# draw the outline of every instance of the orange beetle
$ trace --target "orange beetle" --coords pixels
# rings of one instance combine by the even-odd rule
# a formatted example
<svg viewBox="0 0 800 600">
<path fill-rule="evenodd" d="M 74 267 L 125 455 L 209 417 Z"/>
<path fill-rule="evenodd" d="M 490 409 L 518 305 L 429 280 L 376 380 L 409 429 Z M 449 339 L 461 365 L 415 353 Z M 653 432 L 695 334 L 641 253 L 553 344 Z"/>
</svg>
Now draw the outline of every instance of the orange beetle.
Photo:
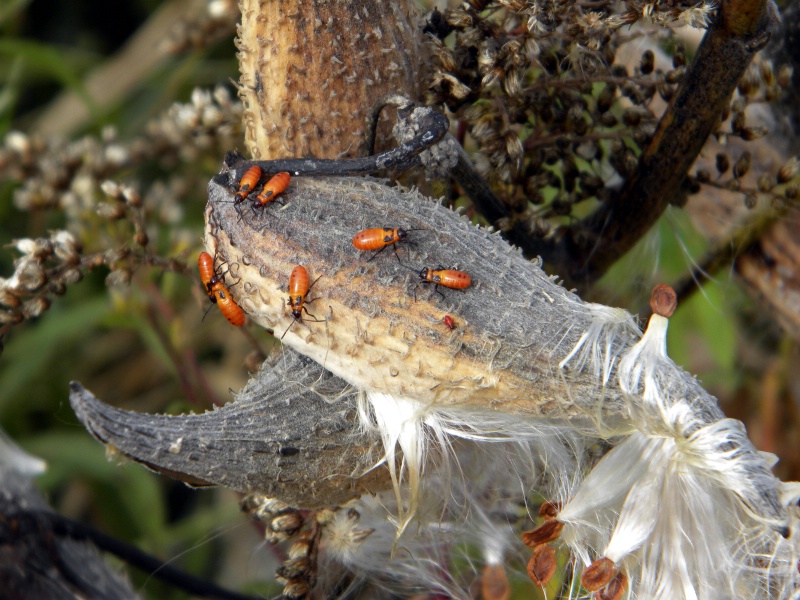
<svg viewBox="0 0 800 600">
<path fill-rule="evenodd" d="M 233 325 L 238 327 L 243 325 L 245 321 L 245 313 L 233 298 L 228 289 L 223 283 L 221 277 L 217 275 L 214 266 L 214 260 L 207 252 L 202 252 L 198 259 L 198 267 L 201 279 L 212 302 L 217 304 L 224 317 Z"/>
<path fill-rule="evenodd" d="M 257 195 L 253 202 L 253 206 L 263 206 L 272 201 L 288 187 L 291 178 L 289 172 L 279 172 L 270 178 L 265 185 L 261 193 Z"/>
<path fill-rule="evenodd" d="M 298 321 L 303 321 L 302 312 L 305 311 L 315 323 L 321 321 L 307 310 L 306 304 L 309 304 L 315 300 L 307 301 L 306 298 L 312 286 L 319 280 L 319 276 L 310 286 L 308 272 L 304 266 L 298 265 L 293 270 L 290 276 L 288 288 L 289 294 L 289 298 L 287 303 L 291 308 L 291 313 L 294 319 L 289 325 L 280 338 L 282 339 L 294 323 Z"/>
<path fill-rule="evenodd" d="M 438 290 L 438 286 L 442 286 L 453 289 L 465 289 L 471 285 L 471 277 L 465 272 L 453 269 L 444 269 L 440 267 L 437 270 L 425 267 L 418 273 L 422 283 L 434 283 L 436 292 L 443 297 L 445 296 Z"/>
<path fill-rule="evenodd" d="M 413 243 L 407 240 L 409 231 L 414 231 L 419 229 L 414 229 L 392 228 L 385 227 L 383 228 L 372 228 L 363 230 L 357 233 L 353 239 L 353 246 L 359 250 L 364 251 L 377 251 L 369 260 L 373 260 L 377 255 L 391 245 L 397 259 L 401 262 L 397 253 L 396 246 L 399 242 Z"/>
<path fill-rule="evenodd" d="M 240 179 L 238 190 L 234 197 L 234 203 L 237 204 L 243 201 L 253 190 L 257 185 L 261 176 L 262 172 L 260 167 L 254 165 L 247 169 Z"/>
</svg>

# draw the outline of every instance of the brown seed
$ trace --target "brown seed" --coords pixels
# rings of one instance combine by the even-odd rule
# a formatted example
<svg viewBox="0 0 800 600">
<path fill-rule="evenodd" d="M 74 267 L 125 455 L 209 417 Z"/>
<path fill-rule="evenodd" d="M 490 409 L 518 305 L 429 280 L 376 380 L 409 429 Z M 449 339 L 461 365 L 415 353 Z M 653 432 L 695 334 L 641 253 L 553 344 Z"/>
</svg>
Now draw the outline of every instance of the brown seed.
<svg viewBox="0 0 800 600">
<path fill-rule="evenodd" d="M 530 547 L 536 547 L 537 545 L 544 544 L 556 540 L 559 536 L 565 523 L 552 519 L 534 529 L 523 533 L 522 538 L 523 543 Z"/>
<path fill-rule="evenodd" d="M 540 587 L 544 587 L 548 584 L 555 572 L 557 564 L 555 550 L 549 545 L 543 544 L 536 547 L 527 565 L 527 572 L 534 584 Z"/>
<path fill-rule="evenodd" d="M 556 518 L 561 507 L 561 504 L 556 502 L 544 502 L 540 507 L 539 512 L 539 516 L 544 518 L 548 520 Z"/>
<path fill-rule="evenodd" d="M 651 295 L 650 306 L 654 314 L 669 318 L 674 312 L 677 306 L 677 296 L 675 292 L 669 285 L 663 284 L 654 287 Z"/>
<path fill-rule="evenodd" d="M 618 573 L 618 569 L 613 561 L 607 558 L 601 558 L 596 560 L 584 570 L 581 576 L 581 583 L 587 590 L 592 592 L 597 591 L 607 586 Z"/>
<path fill-rule="evenodd" d="M 508 600 L 511 594 L 511 588 L 509 584 L 504 566 L 500 564 L 486 565 L 483 570 L 481 577 L 481 591 L 483 600 Z"/>
<path fill-rule="evenodd" d="M 620 600 L 624 593 L 627 583 L 627 578 L 623 573 L 619 572 L 606 587 L 594 593 L 595 600 Z"/>
</svg>

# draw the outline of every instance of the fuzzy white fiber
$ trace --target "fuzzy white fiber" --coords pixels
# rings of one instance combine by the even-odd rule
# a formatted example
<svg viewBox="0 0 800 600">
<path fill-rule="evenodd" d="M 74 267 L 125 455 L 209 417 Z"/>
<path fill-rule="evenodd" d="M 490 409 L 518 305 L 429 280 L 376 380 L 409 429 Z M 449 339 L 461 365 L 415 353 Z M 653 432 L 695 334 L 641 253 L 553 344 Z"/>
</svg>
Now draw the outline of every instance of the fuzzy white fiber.
<svg viewBox="0 0 800 600">
<path fill-rule="evenodd" d="M 562 507 L 556 518 L 565 524 L 559 539 L 552 543 L 571 552 L 570 568 L 576 577 L 598 558 L 609 559 L 627 578 L 625 597 L 659 600 L 730 599 L 800 599 L 800 533 L 785 540 L 779 533 L 785 525 L 754 510 L 759 491 L 753 472 L 764 471 L 765 457 L 753 450 L 739 421 L 698 417 L 697 399 L 678 397 L 668 378 L 675 368 L 666 354 L 667 318 L 655 315 L 638 343 L 632 343 L 638 330 L 627 312 L 590 304 L 594 322 L 557 364 L 561 368 L 588 370 L 596 378 L 599 390 L 613 381 L 621 388 L 630 414 L 630 429 L 612 438 L 595 413 L 573 421 L 527 420 L 487 411 L 424 405 L 411 399 L 365 391 L 360 399 L 361 424 L 380 431 L 395 494 L 363 498 L 339 513 L 324 537 L 326 556 L 381 586 L 471 599 L 483 565 L 523 564 L 531 552 L 520 543 L 520 524 L 531 517 L 526 502 L 559 501 Z M 800 525 L 800 484 L 781 484 L 781 500 L 793 528 Z M 598 447 L 614 446 L 598 462 L 591 457 Z M 589 598 L 573 586 L 568 596 Z M 455 575 L 448 565 L 461 564 Z"/>
</svg>

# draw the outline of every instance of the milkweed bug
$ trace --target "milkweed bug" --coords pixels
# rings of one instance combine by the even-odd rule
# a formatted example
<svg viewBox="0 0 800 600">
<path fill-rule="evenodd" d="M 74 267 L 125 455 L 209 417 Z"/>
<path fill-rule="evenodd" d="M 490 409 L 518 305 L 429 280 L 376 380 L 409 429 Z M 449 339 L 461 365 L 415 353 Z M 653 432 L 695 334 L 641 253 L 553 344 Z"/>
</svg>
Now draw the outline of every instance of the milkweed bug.
<svg viewBox="0 0 800 600">
<path fill-rule="evenodd" d="M 225 318 L 233 325 L 237 327 L 244 325 L 245 319 L 245 313 L 232 297 L 229 290 L 224 285 L 218 277 L 213 276 L 211 286 L 211 293 L 215 296 L 215 300 Z"/>
<path fill-rule="evenodd" d="M 238 190 L 234 197 L 234 204 L 237 204 L 243 201 L 254 189 L 258 184 L 262 171 L 260 167 L 254 165 L 247 169 L 240 179 Z"/>
<path fill-rule="evenodd" d="M 383 228 L 372 228 L 363 230 L 357 233 L 353 239 L 353 246 L 357 249 L 363 251 L 375 251 L 375 253 L 369 260 L 373 260 L 377 255 L 391 245 L 397 259 L 402 264 L 397 253 L 396 246 L 399 242 L 413 243 L 407 240 L 409 230 L 410 231 L 420 230 L 418 229 L 391 228 L 385 227 Z"/>
<path fill-rule="evenodd" d="M 199 255 L 198 262 L 198 268 L 203 285 L 212 302 L 216 302 L 216 298 L 211 291 L 211 280 L 216 277 L 216 274 L 214 264 L 214 259 L 207 252 L 203 252 Z"/>
<path fill-rule="evenodd" d="M 245 313 L 233 298 L 228 289 L 223 283 L 221 277 L 217 275 L 214 266 L 214 260 L 208 253 L 202 252 L 198 259 L 198 267 L 200 274 L 201 280 L 205 287 L 210 300 L 217 304 L 224 317 L 233 325 L 239 327 L 243 325 L 245 321 Z"/>
<path fill-rule="evenodd" d="M 308 272 L 304 266 L 298 265 L 293 270 L 290 276 L 288 288 L 289 294 L 289 298 L 287 303 L 291 308 L 291 313 L 294 319 L 289 325 L 280 338 L 282 340 L 293 324 L 298 321 L 303 321 L 302 312 L 305 311 L 310 316 L 312 321 L 317 322 L 321 321 L 308 311 L 306 306 L 315 300 L 306 301 L 306 298 L 312 286 L 320 279 L 320 275 L 310 286 Z"/>
<path fill-rule="evenodd" d="M 465 289 L 471 285 L 471 277 L 465 272 L 453 269 L 442 269 L 444 268 L 433 269 L 425 267 L 419 273 L 419 277 L 422 279 L 421 283 L 433 283 L 435 287 L 435 291 L 443 297 L 445 296 L 438 290 L 438 286 L 442 286 L 453 289 Z"/>
<path fill-rule="evenodd" d="M 289 172 L 279 172 L 273 176 L 268 180 L 260 194 L 257 195 L 253 202 L 253 206 L 264 206 L 270 202 L 275 200 L 277 196 L 283 192 L 288 186 L 291 178 Z"/>
<path fill-rule="evenodd" d="M 444 324 L 452 331 L 456 328 L 455 322 L 454 322 L 453 318 L 449 315 L 444 315 L 443 320 Z"/>
</svg>

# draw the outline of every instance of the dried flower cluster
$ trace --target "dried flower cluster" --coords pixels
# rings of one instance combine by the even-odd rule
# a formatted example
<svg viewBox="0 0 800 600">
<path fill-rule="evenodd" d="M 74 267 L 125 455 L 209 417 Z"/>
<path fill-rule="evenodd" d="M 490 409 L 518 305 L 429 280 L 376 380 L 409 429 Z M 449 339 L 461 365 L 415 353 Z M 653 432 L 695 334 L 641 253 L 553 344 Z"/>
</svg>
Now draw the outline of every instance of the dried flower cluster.
<svg viewBox="0 0 800 600">
<path fill-rule="evenodd" d="M 757 59 L 750 66 L 738 86 L 738 92 L 723 116 L 723 122 L 714 137 L 724 149 L 715 155 L 715 173 L 704 167 L 699 167 L 690 182 L 691 192 L 699 192 L 702 185 L 738 192 L 742 195 L 746 208 L 753 209 L 760 205 L 782 208 L 788 203 L 792 204 L 797 200 L 800 182 L 797 178 L 800 173 L 800 163 L 796 157 L 789 158 L 774 172 L 762 172 L 752 177 L 753 156 L 749 150 L 730 151 L 726 148 L 730 139 L 737 138 L 747 142 L 759 139 L 769 133 L 765 125 L 748 125 L 747 108 L 776 100 L 784 89 L 791 87 L 792 69 L 787 65 L 781 66 L 776 76 L 772 63 L 763 59 Z M 751 183 L 746 178 L 749 174 L 755 183 Z"/>
<path fill-rule="evenodd" d="M 469 148 L 474 142 L 476 167 L 490 182 L 512 215 L 500 224 L 504 229 L 521 225 L 534 236 L 545 237 L 566 217 L 584 216 L 600 202 L 608 200 L 637 169 L 639 154 L 651 138 L 656 122 L 686 72 L 688 58 L 673 29 L 679 25 L 706 27 L 717 9 L 712 2 L 582 2 L 509 0 L 499 1 L 473 0 L 439 14 L 436 10 L 429 17 L 428 31 L 437 64 L 426 101 L 445 105 L 455 114 L 462 142 Z M 775 76 L 770 62 L 763 60 L 741 81 L 740 95 L 732 100 L 730 126 L 717 136 L 736 136 L 749 141 L 766 134 L 764 127 L 747 127 L 743 113 L 750 102 L 774 100 L 789 82 L 791 71 L 782 67 Z M 623 45 L 637 39 L 639 60 L 629 58 L 631 44 L 621 53 Z M 671 49 L 669 57 L 650 42 L 660 39 Z"/>
<path fill-rule="evenodd" d="M 217 41 L 233 34 L 239 15 L 238 3 L 232 0 L 207 0 L 206 11 L 195 14 L 188 14 L 182 19 L 176 23 L 171 34 L 162 44 L 163 50 L 175 55 L 186 51 L 204 48 Z"/>
<path fill-rule="evenodd" d="M 21 183 L 14 193 L 14 203 L 20 211 L 56 210 L 63 214 L 64 228 L 51 234 L 49 238 L 17 240 L 15 247 L 23 255 L 15 262 L 15 271 L 10 278 L 0 280 L 0 302 L 3 306 L 1 337 L 10 326 L 39 315 L 48 308 L 53 297 L 63 294 L 67 286 L 77 282 L 88 272 L 104 265 L 111 270 L 107 280 L 108 285 L 128 284 L 138 266 L 153 265 L 168 271 L 190 273 L 189 269 L 174 256 L 199 243 L 199 235 L 190 228 L 176 226 L 184 219 L 181 201 L 197 189 L 199 201 L 210 171 L 224 151 L 234 146 L 241 133 L 241 104 L 233 99 L 225 88 L 219 87 L 213 93 L 196 89 L 189 104 L 173 104 L 165 114 L 148 124 L 144 134 L 128 142 L 120 142 L 113 128 L 107 128 L 100 137 L 86 136 L 74 142 L 31 136 L 18 132 L 9 132 L 0 148 L 0 178 Z M 148 183 L 141 182 L 119 183 L 114 182 L 133 168 L 153 163 L 172 173 L 166 178 Z M 210 159 L 208 171 L 196 167 L 205 156 Z M 151 248 L 150 239 L 159 239 L 159 249 Z"/>
<path fill-rule="evenodd" d="M 284 586 L 282 598 L 286 600 L 303 600 L 310 597 L 311 591 L 317 583 L 318 571 L 318 557 L 323 531 L 328 544 L 336 546 L 339 553 L 356 553 L 359 545 L 375 530 L 358 526 L 361 516 L 355 508 L 334 510 L 302 511 L 292 508 L 282 501 L 256 494 L 244 498 L 241 505 L 243 510 L 257 520 L 266 523 L 265 539 L 270 544 L 286 543 L 285 559 L 277 571 L 277 578 Z M 341 577 L 338 571 L 332 578 Z"/>
</svg>

